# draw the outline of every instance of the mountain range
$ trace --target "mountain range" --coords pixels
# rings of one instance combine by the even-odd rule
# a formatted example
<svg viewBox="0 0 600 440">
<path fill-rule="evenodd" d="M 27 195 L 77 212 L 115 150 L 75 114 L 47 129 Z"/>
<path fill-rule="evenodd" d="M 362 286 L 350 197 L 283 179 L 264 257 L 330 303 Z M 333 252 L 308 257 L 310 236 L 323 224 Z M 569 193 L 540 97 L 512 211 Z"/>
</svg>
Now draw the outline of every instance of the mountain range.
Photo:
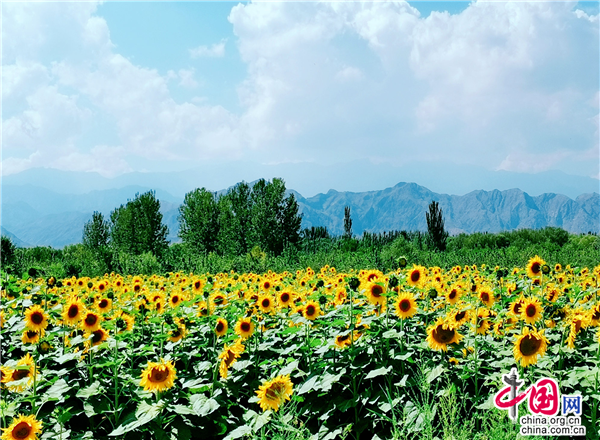
<svg viewBox="0 0 600 440">
<path fill-rule="evenodd" d="M 557 226 L 574 233 L 600 232 L 600 194 L 593 192 L 580 195 L 574 199 L 562 194 L 546 193 L 533 197 L 519 189 L 483 191 L 479 190 L 462 195 L 439 194 L 417 184 L 401 182 L 392 187 L 377 191 L 355 192 L 330 190 L 307 198 L 292 189 L 287 190 L 296 196 L 303 218 L 301 227 L 326 226 L 333 235 L 343 234 L 344 206 L 350 206 L 354 234 L 361 235 L 364 231 L 377 232 L 396 230 L 427 230 L 425 214 L 431 201 L 436 199 L 442 209 L 446 228 L 451 234 L 479 232 L 495 232 L 525 228 L 535 229 L 550 226 Z M 50 246 L 56 248 L 81 242 L 84 224 L 91 219 L 93 211 L 102 212 L 107 218 L 112 210 L 151 188 L 133 185 L 119 188 L 90 191 L 86 193 L 62 193 L 28 183 L 22 184 L 4 184 L 2 188 L 2 213 L 1 218 L 2 234 L 9 236 L 17 246 Z M 155 187 L 156 196 L 161 202 L 163 221 L 169 228 L 169 241 L 178 242 L 178 209 L 183 199 Z"/>
</svg>

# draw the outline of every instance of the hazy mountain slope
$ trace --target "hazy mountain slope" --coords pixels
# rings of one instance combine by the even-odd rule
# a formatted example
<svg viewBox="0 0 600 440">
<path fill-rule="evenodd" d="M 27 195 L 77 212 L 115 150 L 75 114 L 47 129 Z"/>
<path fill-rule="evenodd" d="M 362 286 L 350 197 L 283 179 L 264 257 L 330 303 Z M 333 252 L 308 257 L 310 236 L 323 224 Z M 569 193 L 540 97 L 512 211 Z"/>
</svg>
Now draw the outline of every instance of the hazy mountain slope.
<svg viewBox="0 0 600 440">
<path fill-rule="evenodd" d="M 432 200 L 438 201 L 443 211 L 447 230 L 451 233 L 485 231 L 494 232 L 524 228 L 541 228 L 547 226 L 558 226 L 575 233 L 600 232 L 600 197 L 598 193 L 582 194 L 574 200 L 564 195 L 548 193 L 533 197 L 518 189 L 483 191 L 474 191 L 462 196 L 439 194 L 414 183 L 399 183 L 395 186 L 378 191 L 360 192 L 339 192 L 334 190 L 307 198 L 291 189 L 287 192 L 296 195 L 303 217 L 302 227 L 325 226 L 335 235 L 343 233 L 344 207 L 350 205 L 354 234 L 361 235 L 363 231 L 378 232 L 394 230 L 427 230 L 425 215 Z M 108 217 L 111 211 L 147 188 L 133 186 L 81 194 L 62 194 L 29 185 L 7 185 L 3 187 L 2 210 L 2 226 L 25 244 L 59 247 L 81 241 L 84 224 L 91 219 L 93 211 L 98 210 Z M 179 207 L 182 201 L 166 192 L 157 190 L 164 222 L 169 228 L 168 240 L 177 241 Z"/>
</svg>

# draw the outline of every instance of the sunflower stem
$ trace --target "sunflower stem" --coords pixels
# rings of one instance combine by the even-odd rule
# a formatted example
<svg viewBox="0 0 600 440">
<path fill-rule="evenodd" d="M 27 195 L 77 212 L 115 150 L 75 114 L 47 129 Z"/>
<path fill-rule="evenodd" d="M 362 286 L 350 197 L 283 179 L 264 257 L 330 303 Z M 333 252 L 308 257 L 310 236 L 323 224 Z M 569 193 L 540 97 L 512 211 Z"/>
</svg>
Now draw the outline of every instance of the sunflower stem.
<svg viewBox="0 0 600 440">
<path fill-rule="evenodd" d="M 114 335 L 115 341 L 115 347 L 113 352 L 114 356 L 114 378 L 115 382 L 114 389 L 115 394 L 114 399 L 114 413 L 115 421 L 114 426 L 118 426 L 119 413 L 118 412 L 118 399 L 119 395 L 118 390 L 118 350 L 117 329 L 115 325 Z"/>
</svg>

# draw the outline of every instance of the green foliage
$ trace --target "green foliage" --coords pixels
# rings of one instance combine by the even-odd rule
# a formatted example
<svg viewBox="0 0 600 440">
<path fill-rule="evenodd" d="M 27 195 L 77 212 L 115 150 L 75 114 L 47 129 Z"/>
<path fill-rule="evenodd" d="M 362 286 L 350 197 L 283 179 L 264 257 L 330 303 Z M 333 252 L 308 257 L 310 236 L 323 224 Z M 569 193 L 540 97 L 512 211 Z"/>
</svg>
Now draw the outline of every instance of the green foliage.
<svg viewBox="0 0 600 440">
<path fill-rule="evenodd" d="M 448 237 L 450 235 L 445 230 L 442 210 L 437 201 L 432 201 L 429 206 L 429 212 L 426 213 L 426 218 L 428 229 L 428 240 L 431 248 L 440 251 L 445 251 Z"/>
<path fill-rule="evenodd" d="M 111 215 L 110 241 L 115 252 L 126 252 L 137 255 L 149 252 L 160 256 L 168 247 L 167 237 L 168 233 L 168 227 L 162 224 L 162 214 L 160 210 L 160 202 L 152 191 L 142 194 L 136 194 L 134 199 L 114 210 Z"/>
<path fill-rule="evenodd" d="M 12 242 L 10 238 L 5 236 L 1 236 L 1 251 L 0 255 L 2 267 L 6 267 L 13 264 L 15 258 L 16 246 Z"/>
<path fill-rule="evenodd" d="M 352 238 L 352 227 L 351 210 L 349 206 L 345 206 L 344 211 L 344 232 L 343 236 L 346 238 Z"/>
<path fill-rule="evenodd" d="M 231 189 L 224 195 L 218 196 L 202 188 L 186 194 L 184 202 L 180 209 L 180 230 L 179 235 L 191 252 L 197 255 L 214 252 L 220 255 L 243 255 L 256 245 L 275 255 L 280 255 L 288 246 L 297 247 L 301 241 L 300 232 L 301 218 L 298 205 L 293 194 L 285 198 L 285 185 L 282 179 L 273 179 L 272 183 L 261 179 L 251 188 L 244 181 Z"/>
<path fill-rule="evenodd" d="M 82 244 L 91 250 L 100 252 L 104 249 L 108 248 L 110 232 L 110 225 L 104 218 L 100 212 L 95 211 L 91 220 L 87 222 L 84 226 Z"/>
<path fill-rule="evenodd" d="M 218 239 L 220 227 L 219 222 L 219 210 L 217 204 L 216 194 L 208 191 L 204 188 L 200 188 L 186 194 L 184 202 L 179 209 L 180 214 L 179 219 L 180 223 L 179 236 L 182 240 L 189 248 L 192 253 L 214 252 L 217 248 Z"/>
</svg>

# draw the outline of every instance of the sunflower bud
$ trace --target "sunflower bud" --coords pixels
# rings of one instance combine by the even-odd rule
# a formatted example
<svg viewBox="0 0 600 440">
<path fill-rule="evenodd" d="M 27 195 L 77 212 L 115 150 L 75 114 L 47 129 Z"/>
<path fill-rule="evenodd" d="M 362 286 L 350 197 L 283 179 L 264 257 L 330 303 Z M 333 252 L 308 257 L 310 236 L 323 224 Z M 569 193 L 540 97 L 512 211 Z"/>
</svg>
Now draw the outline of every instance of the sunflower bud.
<svg viewBox="0 0 600 440">
<path fill-rule="evenodd" d="M 551 269 L 549 265 L 548 264 L 544 264 L 541 269 L 543 274 L 547 275 L 548 274 L 550 273 Z"/>
<path fill-rule="evenodd" d="M 406 257 L 402 256 L 397 259 L 397 263 L 398 267 L 403 269 L 408 265 L 408 261 L 407 261 Z"/>
<path fill-rule="evenodd" d="M 360 284 L 360 280 L 358 278 L 354 277 L 352 277 L 348 282 L 349 288 L 356 292 Z"/>
<path fill-rule="evenodd" d="M 390 289 L 392 289 L 398 286 L 399 282 L 398 278 L 396 276 L 392 275 L 389 280 L 388 285 Z"/>
</svg>

